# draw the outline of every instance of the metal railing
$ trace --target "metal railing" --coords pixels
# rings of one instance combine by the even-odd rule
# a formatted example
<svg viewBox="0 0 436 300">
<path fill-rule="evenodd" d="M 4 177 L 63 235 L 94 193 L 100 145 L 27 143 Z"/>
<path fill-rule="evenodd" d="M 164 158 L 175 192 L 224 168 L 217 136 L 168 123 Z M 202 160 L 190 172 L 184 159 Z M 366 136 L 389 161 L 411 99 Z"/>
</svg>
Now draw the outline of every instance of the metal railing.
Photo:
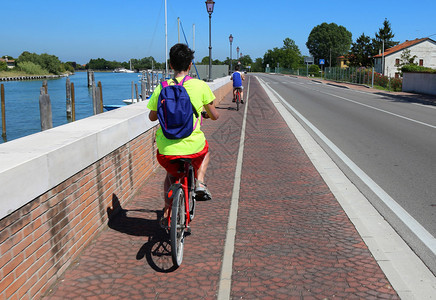
<svg viewBox="0 0 436 300">
<path fill-rule="evenodd" d="M 343 68 L 335 67 L 327 67 L 318 74 L 311 73 L 308 68 L 289 69 L 281 68 L 270 68 L 265 72 L 302 76 L 311 76 L 329 80 L 359 84 L 372 87 L 379 86 L 387 90 L 400 91 L 402 90 L 402 79 L 385 76 L 374 71 L 374 68 L 354 67 Z"/>
</svg>

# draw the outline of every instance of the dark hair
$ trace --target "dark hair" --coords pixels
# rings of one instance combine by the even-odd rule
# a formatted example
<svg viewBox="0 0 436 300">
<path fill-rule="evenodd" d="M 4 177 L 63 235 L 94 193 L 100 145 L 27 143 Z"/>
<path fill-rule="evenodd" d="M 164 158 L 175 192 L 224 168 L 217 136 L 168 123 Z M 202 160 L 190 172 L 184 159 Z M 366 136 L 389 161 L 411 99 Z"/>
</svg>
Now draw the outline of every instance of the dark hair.
<svg viewBox="0 0 436 300">
<path fill-rule="evenodd" d="M 240 70 L 240 66 L 239 65 L 235 65 L 235 70 L 238 71 Z"/>
<path fill-rule="evenodd" d="M 172 67 L 175 71 L 187 71 L 191 62 L 194 58 L 194 51 L 191 50 L 186 44 L 178 43 L 173 46 L 170 50 L 170 63 Z"/>
</svg>

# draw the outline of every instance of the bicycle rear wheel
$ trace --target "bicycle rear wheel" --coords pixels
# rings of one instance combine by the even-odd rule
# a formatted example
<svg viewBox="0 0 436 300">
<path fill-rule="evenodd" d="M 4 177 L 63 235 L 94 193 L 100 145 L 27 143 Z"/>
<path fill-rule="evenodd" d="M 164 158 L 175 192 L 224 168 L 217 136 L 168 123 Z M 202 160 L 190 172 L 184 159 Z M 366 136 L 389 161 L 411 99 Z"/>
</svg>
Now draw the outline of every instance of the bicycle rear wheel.
<svg viewBox="0 0 436 300">
<path fill-rule="evenodd" d="M 240 93 L 238 90 L 236 93 L 236 99 L 237 111 L 239 111 L 240 99 Z"/>
<path fill-rule="evenodd" d="M 172 259 L 173 263 L 177 268 L 181 265 L 183 258 L 184 240 L 185 224 L 186 220 L 185 211 L 185 202 L 183 189 L 179 188 L 173 198 L 172 208 L 170 233 L 171 249 Z"/>
</svg>

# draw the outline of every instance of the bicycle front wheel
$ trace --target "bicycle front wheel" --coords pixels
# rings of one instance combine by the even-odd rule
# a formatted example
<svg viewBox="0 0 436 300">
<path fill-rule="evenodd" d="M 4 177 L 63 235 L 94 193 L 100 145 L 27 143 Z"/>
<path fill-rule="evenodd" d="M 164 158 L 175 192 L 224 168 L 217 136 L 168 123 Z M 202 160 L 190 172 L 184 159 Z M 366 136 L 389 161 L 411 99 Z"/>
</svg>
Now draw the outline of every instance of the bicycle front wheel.
<svg viewBox="0 0 436 300">
<path fill-rule="evenodd" d="M 184 192 L 182 188 L 179 188 L 174 196 L 172 206 L 171 222 L 170 233 L 171 247 L 172 259 L 173 263 L 177 268 L 181 265 L 183 258 L 184 240 L 185 224 L 186 220 L 185 211 L 185 205 Z"/>
</svg>

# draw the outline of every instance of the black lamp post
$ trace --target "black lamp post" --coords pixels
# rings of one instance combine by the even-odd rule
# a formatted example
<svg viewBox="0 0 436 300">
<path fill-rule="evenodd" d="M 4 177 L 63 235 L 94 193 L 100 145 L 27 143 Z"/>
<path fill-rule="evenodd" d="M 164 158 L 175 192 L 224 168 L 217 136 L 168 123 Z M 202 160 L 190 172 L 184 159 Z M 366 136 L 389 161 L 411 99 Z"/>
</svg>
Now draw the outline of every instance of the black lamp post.
<svg viewBox="0 0 436 300">
<path fill-rule="evenodd" d="M 237 52 L 237 58 L 239 61 L 239 50 L 240 50 L 239 46 L 236 48 Z"/>
<path fill-rule="evenodd" d="M 232 72 L 232 47 L 233 37 L 231 33 L 229 37 L 230 47 L 230 72 Z"/>
<path fill-rule="evenodd" d="M 211 36 L 211 16 L 213 12 L 215 2 L 212 0 L 208 0 L 204 3 L 206 3 L 207 12 L 209 13 L 209 76 L 208 81 L 213 81 L 211 80 L 212 64 L 212 60 L 211 55 L 212 55 Z"/>
</svg>

